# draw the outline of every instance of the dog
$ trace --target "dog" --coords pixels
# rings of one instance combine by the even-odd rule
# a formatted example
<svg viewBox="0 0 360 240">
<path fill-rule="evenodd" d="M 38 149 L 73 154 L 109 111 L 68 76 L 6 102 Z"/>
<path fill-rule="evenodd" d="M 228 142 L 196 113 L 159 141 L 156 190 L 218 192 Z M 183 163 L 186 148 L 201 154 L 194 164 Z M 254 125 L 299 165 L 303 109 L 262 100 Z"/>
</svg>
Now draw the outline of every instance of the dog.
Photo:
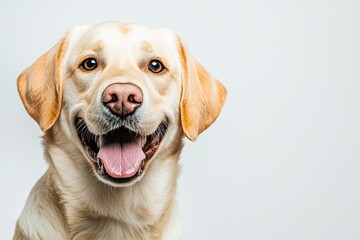
<svg viewBox="0 0 360 240">
<path fill-rule="evenodd" d="M 21 73 L 17 80 L 18 91 L 27 112 L 38 124 L 43 132 L 43 143 L 48 169 L 33 188 L 16 225 L 14 239 L 122 239 L 129 240 L 164 239 L 175 240 L 180 238 L 181 228 L 175 197 L 177 179 L 179 174 L 179 158 L 185 136 L 192 141 L 216 120 L 223 106 L 227 93 L 226 88 L 192 57 L 179 37 L 168 29 L 153 29 L 142 25 L 108 22 L 103 24 L 74 27 L 52 48 Z"/>
</svg>

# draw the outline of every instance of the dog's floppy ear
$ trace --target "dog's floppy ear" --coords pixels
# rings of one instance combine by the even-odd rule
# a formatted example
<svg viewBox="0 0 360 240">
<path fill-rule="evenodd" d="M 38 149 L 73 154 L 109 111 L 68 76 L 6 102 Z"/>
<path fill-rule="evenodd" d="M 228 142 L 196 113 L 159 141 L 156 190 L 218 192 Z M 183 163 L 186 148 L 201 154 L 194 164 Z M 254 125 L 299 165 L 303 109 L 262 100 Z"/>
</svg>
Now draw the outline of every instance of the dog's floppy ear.
<svg viewBox="0 0 360 240">
<path fill-rule="evenodd" d="M 48 130 L 56 121 L 60 113 L 62 98 L 62 80 L 61 67 L 67 44 L 67 38 L 65 37 L 51 49 L 43 55 L 34 63 L 28 68 L 24 70 L 17 80 L 17 86 L 19 94 L 26 109 L 30 116 L 39 124 L 40 128 L 44 131 Z"/>
<path fill-rule="evenodd" d="M 180 104 L 181 123 L 184 132 L 188 139 L 195 141 L 199 134 L 211 125 L 217 118 L 221 110 L 225 100 L 227 92 L 226 88 L 224 87 L 222 83 L 212 77 L 201 64 L 196 61 L 185 48 L 179 39 L 179 50 L 183 68 L 182 85 L 182 94 Z"/>
</svg>

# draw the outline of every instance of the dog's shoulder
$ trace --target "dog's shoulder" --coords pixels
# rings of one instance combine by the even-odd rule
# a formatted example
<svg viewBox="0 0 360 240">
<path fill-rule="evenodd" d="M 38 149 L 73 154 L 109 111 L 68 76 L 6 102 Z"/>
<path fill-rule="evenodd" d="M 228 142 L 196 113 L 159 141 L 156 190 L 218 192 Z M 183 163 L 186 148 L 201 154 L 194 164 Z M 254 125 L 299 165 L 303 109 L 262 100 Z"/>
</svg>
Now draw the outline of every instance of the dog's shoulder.
<svg viewBox="0 0 360 240">
<path fill-rule="evenodd" d="M 63 211 L 57 194 L 51 179 L 50 173 L 48 170 L 38 181 L 32 190 L 26 202 L 25 206 L 19 219 L 18 220 L 15 232 L 14 239 L 67 239 L 68 237 L 65 218 L 62 212 Z"/>
</svg>

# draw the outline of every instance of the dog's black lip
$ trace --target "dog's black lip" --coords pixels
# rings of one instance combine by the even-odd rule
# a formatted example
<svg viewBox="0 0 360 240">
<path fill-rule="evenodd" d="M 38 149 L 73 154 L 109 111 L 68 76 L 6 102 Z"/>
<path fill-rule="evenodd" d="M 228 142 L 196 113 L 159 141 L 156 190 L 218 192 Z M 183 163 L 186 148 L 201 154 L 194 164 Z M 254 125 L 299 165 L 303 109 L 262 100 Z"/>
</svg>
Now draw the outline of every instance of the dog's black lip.
<svg viewBox="0 0 360 240">
<path fill-rule="evenodd" d="M 167 124 L 165 121 L 160 123 L 160 124 L 154 133 L 146 136 L 146 143 L 142 149 L 147 157 L 142 161 L 142 165 L 134 176 L 126 178 L 114 178 L 109 175 L 106 171 L 102 164 L 101 160 L 97 158 L 97 154 L 99 151 L 96 140 L 97 136 L 89 131 L 85 122 L 82 118 L 78 117 L 75 120 L 75 125 L 78 135 L 83 147 L 86 154 L 92 161 L 95 167 L 97 174 L 106 180 L 115 183 L 128 183 L 133 181 L 142 175 L 144 168 L 145 164 L 152 158 L 159 147 L 167 129 Z M 120 127 L 120 128 L 114 129 L 105 134 L 112 134 L 110 133 L 119 130 L 117 129 L 124 128 L 131 133 L 135 134 L 139 134 L 124 127 Z M 157 144 L 157 146 L 152 146 L 153 144 Z M 147 156 L 146 152 L 150 152 Z M 155 150 L 151 149 L 155 147 Z"/>
</svg>

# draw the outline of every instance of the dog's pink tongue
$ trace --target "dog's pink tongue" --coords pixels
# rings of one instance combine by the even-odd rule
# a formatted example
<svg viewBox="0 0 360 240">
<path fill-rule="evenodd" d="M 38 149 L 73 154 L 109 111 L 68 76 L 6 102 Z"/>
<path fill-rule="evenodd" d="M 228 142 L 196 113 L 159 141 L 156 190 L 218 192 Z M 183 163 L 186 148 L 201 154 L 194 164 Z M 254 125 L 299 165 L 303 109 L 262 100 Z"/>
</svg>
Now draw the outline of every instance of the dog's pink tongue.
<svg viewBox="0 0 360 240">
<path fill-rule="evenodd" d="M 102 162 L 107 172 L 111 177 L 116 178 L 126 178 L 134 176 L 138 171 L 140 167 L 142 162 L 145 158 L 145 155 L 141 147 L 141 139 L 139 138 L 132 141 L 114 141 L 106 143 L 101 146 L 97 156 Z"/>
</svg>

